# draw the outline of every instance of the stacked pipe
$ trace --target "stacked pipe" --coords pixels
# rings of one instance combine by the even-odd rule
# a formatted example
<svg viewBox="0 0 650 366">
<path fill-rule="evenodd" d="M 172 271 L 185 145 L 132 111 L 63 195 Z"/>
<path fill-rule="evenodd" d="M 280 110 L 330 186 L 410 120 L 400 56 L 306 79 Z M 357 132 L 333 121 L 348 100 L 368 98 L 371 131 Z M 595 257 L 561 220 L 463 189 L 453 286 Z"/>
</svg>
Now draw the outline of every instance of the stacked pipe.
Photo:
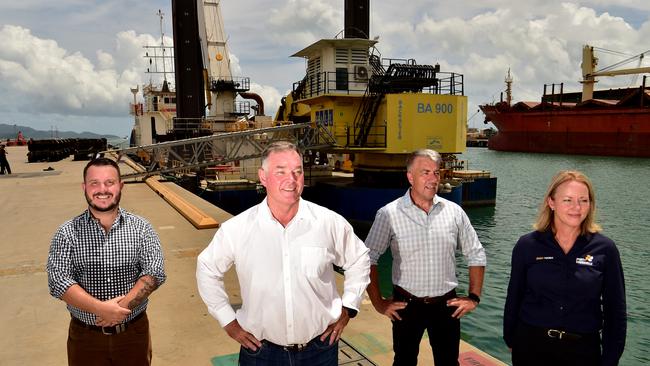
<svg viewBox="0 0 650 366">
<path fill-rule="evenodd" d="M 107 142 L 106 138 L 94 139 L 69 138 L 71 139 L 56 139 L 30 140 L 28 143 L 28 162 L 52 162 L 59 161 L 68 157 L 74 154 L 74 160 L 90 160 L 98 153 L 107 149 Z"/>
</svg>

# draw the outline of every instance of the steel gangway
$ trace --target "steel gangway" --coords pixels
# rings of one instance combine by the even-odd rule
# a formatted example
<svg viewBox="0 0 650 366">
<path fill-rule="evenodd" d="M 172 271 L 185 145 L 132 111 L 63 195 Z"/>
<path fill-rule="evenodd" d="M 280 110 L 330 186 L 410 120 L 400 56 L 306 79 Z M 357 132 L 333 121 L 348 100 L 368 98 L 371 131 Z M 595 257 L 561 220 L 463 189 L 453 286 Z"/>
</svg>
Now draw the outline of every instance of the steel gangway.
<svg viewBox="0 0 650 366">
<path fill-rule="evenodd" d="M 217 133 L 212 135 L 164 142 L 149 145 L 112 150 L 101 152 L 116 156 L 118 162 L 126 156 L 137 156 L 141 167 L 134 172 L 122 173 L 122 179 L 149 177 L 150 176 L 191 170 L 243 160 L 261 157 L 266 146 L 275 141 L 286 140 L 294 142 L 303 150 L 331 148 L 335 146 L 335 139 L 329 131 L 321 126 L 315 126 L 308 122 L 298 124 L 285 124 L 271 127 L 250 129 L 240 131 Z"/>
</svg>

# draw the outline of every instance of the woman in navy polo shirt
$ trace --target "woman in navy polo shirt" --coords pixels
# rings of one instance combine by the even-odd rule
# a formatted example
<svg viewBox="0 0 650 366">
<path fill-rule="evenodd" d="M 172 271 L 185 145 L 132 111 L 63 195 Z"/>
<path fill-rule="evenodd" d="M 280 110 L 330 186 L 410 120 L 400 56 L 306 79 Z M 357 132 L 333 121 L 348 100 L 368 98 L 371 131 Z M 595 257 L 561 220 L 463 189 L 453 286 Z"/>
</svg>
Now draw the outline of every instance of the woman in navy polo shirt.
<svg viewBox="0 0 650 366">
<path fill-rule="evenodd" d="M 596 206 L 592 184 L 585 175 L 577 171 L 561 171 L 553 179 L 541 204 L 534 231 L 521 237 L 513 249 L 511 265 L 511 274 L 504 312 L 504 340 L 511 349 L 513 366 L 526 365 L 617 365 L 624 349 L 626 333 L 626 305 L 623 273 L 619 253 L 613 241 L 599 233 L 600 227 L 594 220 Z"/>
</svg>

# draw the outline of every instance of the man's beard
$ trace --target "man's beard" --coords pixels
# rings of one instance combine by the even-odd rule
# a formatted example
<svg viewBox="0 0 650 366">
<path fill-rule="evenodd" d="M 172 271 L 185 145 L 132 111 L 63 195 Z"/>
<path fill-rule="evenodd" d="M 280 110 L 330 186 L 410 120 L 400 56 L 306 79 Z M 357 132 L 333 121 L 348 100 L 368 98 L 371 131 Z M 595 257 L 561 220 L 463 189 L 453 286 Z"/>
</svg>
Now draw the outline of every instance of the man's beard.
<svg viewBox="0 0 650 366">
<path fill-rule="evenodd" d="M 113 210 L 120 205 L 119 204 L 119 203 L 121 199 L 121 192 L 118 192 L 115 196 L 114 194 L 114 199 L 112 203 L 106 207 L 99 207 L 92 202 L 92 197 L 89 197 L 87 193 L 84 193 L 86 199 L 89 206 L 96 211 L 101 212 L 108 212 Z M 102 193 L 99 193 L 95 195 L 102 195 Z"/>
</svg>

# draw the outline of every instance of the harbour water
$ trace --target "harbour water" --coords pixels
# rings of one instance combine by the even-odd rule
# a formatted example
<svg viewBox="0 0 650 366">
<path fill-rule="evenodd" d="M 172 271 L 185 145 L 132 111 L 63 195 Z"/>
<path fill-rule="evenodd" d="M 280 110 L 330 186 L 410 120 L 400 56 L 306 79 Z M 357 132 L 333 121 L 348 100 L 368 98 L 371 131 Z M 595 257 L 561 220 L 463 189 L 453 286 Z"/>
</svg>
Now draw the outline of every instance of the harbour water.
<svg viewBox="0 0 650 366">
<path fill-rule="evenodd" d="M 512 248 L 520 236 L 530 231 L 541 199 L 552 176 L 558 171 L 564 169 L 579 169 L 589 176 L 596 190 L 597 220 L 603 227 L 603 233 L 615 241 L 620 252 L 625 273 L 628 316 L 628 327 L 626 347 L 620 365 L 650 365 L 650 295 L 650 282 L 647 277 L 650 260 L 650 228 L 647 221 L 650 216 L 650 183 L 650 159 L 542 154 L 500 152 L 479 148 L 469 148 L 461 157 L 469 161 L 469 169 L 486 169 L 498 177 L 497 200 L 496 207 L 467 209 L 468 214 L 487 252 L 488 264 L 481 305 L 462 322 L 463 339 L 505 362 L 510 362 L 510 354 L 502 339 L 502 313 L 510 271 L 510 259 Z M 462 269 L 459 273 L 461 283 L 459 287 L 463 290 L 467 288 L 467 271 Z"/>
</svg>

